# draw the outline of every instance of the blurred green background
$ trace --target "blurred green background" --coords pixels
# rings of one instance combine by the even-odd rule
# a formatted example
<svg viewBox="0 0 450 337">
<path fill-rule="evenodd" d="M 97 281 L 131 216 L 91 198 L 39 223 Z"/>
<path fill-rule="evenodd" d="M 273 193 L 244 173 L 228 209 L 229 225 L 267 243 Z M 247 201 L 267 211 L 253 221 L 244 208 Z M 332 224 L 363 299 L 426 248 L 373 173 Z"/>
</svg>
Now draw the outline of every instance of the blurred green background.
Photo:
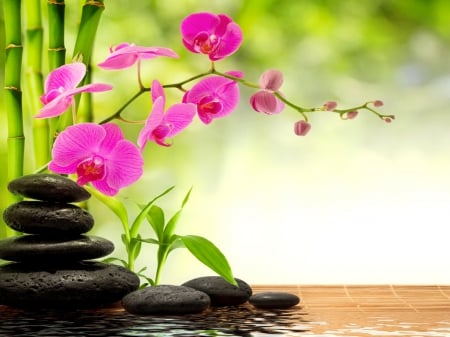
<svg viewBox="0 0 450 337">
<path fill-rule="evenodd" d="M 229 259 L 237 276 L 255 283 L 450 283 L 450 271 L 445 269 L 450 253 L 445 232 L 450 221 L 450 132 L 450 2 L 446 0 L 277 0 L 167 0 L 141 1 L 107 0 L 97 36 L 94 59 L 96 64 L 108 56 L 108 47 L 125 41 L 147 46 L 166 46 L 180 54 L 180 60 L 157 59 L 143 63 L 145 85 L 157 78 L 163 83 L 177 82 L 208 69 L 209 64 L 205 56 L 189 54 L 180 43 L 179 23 L 189 12 L 208 11 L 228 14 L 241 26 L 244 33 L 244 43 L 235 55 L 217 63 L 218 70 L 243 70 L 247 79 L 254 81 L 268 68 L 277 68 L 286 75 L 282 90 L 286 97 L 303 106 L 319 106 L 329 100 L 336 100 L 340 107 L 355 106 L 367 100 L 380 99 L 386 104 L 381 111 L 396 114 L 396 121 L 388 125 L 369 113 L 361 113 L 355 120 L 343 121 L 333 114 L 319 113 L 311 115 L 312 128 L 307 137 L 299 138 L 293 134 L 293 125 L 300 117 L 287 108 L 281 115 L 267 116 L 253 112 L 247 102 L 253 90 L 242 88 L 240 108 L 229 117 L 206 126 L 198 122 L 175 139 L 172 148 L 161 148 L 151 145 L 146 148 L 146 174 L 139 183 L 123 191 L 120 196 L 133 210 L 133 202 L 144 202 L 171 185 L 177 185 L 176 190 L 159 204 L 170 210 L 177 209 L 188 188 L 195 187 L 180 226 L 180 233 L 203 235 L 215 242 Z M 119 72 L 108 72 L 95 68 L 94 80 L 114 84 L 115 91 L 95 95 L 97 121 L 112 113 L 137 90 L 135 67 Z M 179 250 L 170 258 L 163 282 L 178 282 L 209 272 L 185 252 Z M 120 246 L 120 225 L 105 207 L 94 201 L 90 205 L 97 223 L 93 232 L 116 241 L 116 255 L 124 254 Z M 80 4 L 67 3 L 66 46 L 70 57 L 80 13 Z M 145 95 L 127 109 L 125 116 L 143 120 L 151 108 L 149 97 Z M 4 109 L 0 104 L 1 156 L 5 160 L 6 126 Z M 153 251 L 148 247 L 139 262 L 152 270 L 154 265 Z M 129 138 L 135 140 L 140 126 L 123 125 Z M 168 104 L 180 101 L 181 93 L 168 91 Z M 1 187 L 6 190 L 5 172 L 2 168 Z M 2 29 L 0 39 L 3 50 L 4 38 Z"/>
</svg>

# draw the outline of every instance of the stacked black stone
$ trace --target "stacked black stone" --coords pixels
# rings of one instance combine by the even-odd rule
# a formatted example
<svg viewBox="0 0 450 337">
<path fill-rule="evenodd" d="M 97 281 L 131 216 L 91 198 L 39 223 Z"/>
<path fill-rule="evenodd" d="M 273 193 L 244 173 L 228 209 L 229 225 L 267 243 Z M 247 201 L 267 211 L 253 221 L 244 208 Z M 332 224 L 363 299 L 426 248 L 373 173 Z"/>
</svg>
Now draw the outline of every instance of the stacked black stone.
<svg viewBox="0 0 450 337">
<path fill-rule="evenodd" d="M 73 203 L 87 200 L 91 196 L 86 190 L 71 180 L 62 176 L 50 174 L 36 174 L 22 177 L 10 182 L 8 186 L 9 191 L 32 200 L 21 201 L 10 206 L 3 213 L 4 220 L 9 227 L 25 234 L 20 236 L 0 240 L 0 258 L 11 262 L 0 266 L 0 304 L 21 307 L 45 307 L 82 308 L 106 305 L 119 301 L 123 296 L 139 288 L 139 277 L 123 267 L 91 260 L 103 257 L 111 253 L 114 249 L 113 243 L 106 239 L 84 234 L 93 228 L 94 220 L 91 214 Z"/>
</svg>

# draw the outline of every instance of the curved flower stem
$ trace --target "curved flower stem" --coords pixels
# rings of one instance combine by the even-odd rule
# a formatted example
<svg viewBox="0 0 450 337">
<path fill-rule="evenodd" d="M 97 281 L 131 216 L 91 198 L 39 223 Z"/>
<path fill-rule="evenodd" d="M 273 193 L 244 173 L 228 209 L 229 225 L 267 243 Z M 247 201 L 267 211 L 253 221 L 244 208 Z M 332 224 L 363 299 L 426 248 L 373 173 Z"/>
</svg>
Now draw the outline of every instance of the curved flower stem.
<svg viewBox="0 0 450 337">
<path fill-rule="evenodd" d="M 113 120 L 121 118 L 121 113 L 136 99 L 142 94 L 147 91 L 150 91 L 150 89 L 146 88 L 141 88 L 141 90 L 140 90 L 126 102 L 113 114 L 100 122 L 99 124 L 104 124 Z"/>
</svg>

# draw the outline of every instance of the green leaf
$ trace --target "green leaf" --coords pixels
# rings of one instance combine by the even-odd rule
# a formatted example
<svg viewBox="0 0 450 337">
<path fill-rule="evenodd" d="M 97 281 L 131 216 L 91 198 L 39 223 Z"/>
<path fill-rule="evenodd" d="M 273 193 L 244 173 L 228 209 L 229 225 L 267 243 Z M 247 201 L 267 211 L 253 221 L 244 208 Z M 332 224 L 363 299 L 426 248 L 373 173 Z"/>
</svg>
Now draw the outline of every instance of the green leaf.
<svg viewBox="0 0 450 337">
<path fill-rule="evenodd" d="M 152 238 L 147 238 L 149 239 L 140 239 L 140 241 L 147 243 L 159 245 L 160 243 L 159 241 Z"/>
<path fill-rule="evenodd" d="M 126 261 L 122 259 L 113 257 L 108 257 L 110 258 L 103 259 L 102 261 L 103 263 L 120 262 L 124 267 L 128 267 L 126 266 L 128 265 Z"/>
<path fill-rule="evenodd" d="M 192 190 L 192 187 L 191 187 L 184 198 L 182 202 L 181 207 L 173 216 L 169 221 L 166 226 L 164 230 L 163 242 L 165 242 L 165 243 L 170 241 L 172 236 L 174 233 L 176 226 L 178 223 L 182 211 L 184 207 L 188 201 Z"/>
<path fill-rule="evenodd" d="M 131 238 L 130 246 L 130 250 L 131 256 L 133 259 L 134 260 L 136 260 L 141 250 L 142 242 L 140 239 L 140 235 L 139 234 L 137 238 Z"/>
<path fill-rule="evenodd" d="M 178 236 L 183 242 L 186 247 L 197 259 L 230 283 L 237 286 L 237 282 L 233 276 L 231 268 L 226 258 L 220 250 L 210 241 L 203 237 L 194 235 L 189 235 L 185 236 Z"/>
<path fill-rule="evenodd" d="M 148 213 L 148 220 L 154 231 L 157 238 L 161 241 L 163 240 L 163 236 L 165 223 L 165 219 L 164 212 L 159 206 L 155 205 L 153 205 Z"/>
<path fill-rule="evenodd" d="M 149 211 L 152 207 L 153 203 L 160 198 L 171 191 L 174 187 L 175 186 L 172 186 L 157 196 L 147 203 L 147 205 L 143 208 L 134 221 L 131 227 L 130 231 L 131 237 L 136 237 L 136 236 L 139 231 L 140 226 L 143 220 L 146 218 Z M 155 233 L 156 231 L 154 227 Z"/>
</svg>

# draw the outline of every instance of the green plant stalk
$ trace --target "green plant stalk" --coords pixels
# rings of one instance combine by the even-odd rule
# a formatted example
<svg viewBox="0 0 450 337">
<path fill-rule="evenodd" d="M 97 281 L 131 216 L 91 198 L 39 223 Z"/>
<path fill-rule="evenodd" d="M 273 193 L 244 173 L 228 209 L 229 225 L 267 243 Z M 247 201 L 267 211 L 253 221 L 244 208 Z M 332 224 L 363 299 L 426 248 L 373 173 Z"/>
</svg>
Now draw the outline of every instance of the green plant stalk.
<svg viewBox="0 0 450 337">
<path fill-rule="evenodd" d="M 105 7 L 103 0 L 87 0 L 83 6 L 81 19 L 73 53 L 73 60 L 82 62 L 86 65 L 88 72 L 82 83 L 80 85 L 86 84 L 92 77 L 90 63 L 93 51 L 95 38 L 102 13 Z M 82 113 L 82 120 L 86 122 L 93 120 L 92 109 L 92 103 L 90 97 L 86 101 L 86 105 Z M 59 130 L 65 129 L 72 122 L 67 113 L 62 116 L 63 120 L 59 124 Z M 76 97 L 76 104 L 78 108 L 80 100 L 80 96 L 89 96 L 89 93 L 85 93 Z"/>
<path fill-rule="evenodd" d="M 21 34 L 21 0 L 4 0 L 3 5 L 4 12 L 6 53 L 5 60 L 5 85 L 4 102 L 7 115 L 8 130 L 7 147 L 8 155 L 7 176 L 8 182 L 23 175 L 24 151 L 25 138 L 23 128 L 22 96 L 21 85 L 21 72 L 22 54 L 23 50 Z M 20 198 L 9 193 L 5 199 L 12 203 L 20 199 Z M 14 232 L 5 225 L 5 236 L 10 236 Z"/>
<path fill-rule="evenodd" d="M 26 25 L 25 44 L 27 47 L 25 50 L 25 63 L 24 67 L 26 78 L 24 89 L 27 114 L 27 118 L 32 116 L 38 112 L 41 106 L 40 100 L 40 96 L 43 92 L 42 58 L 43 52 L 43 29 L 42 24 L 40 0 L 25 0 L 24 4 Z M 50 150 L 48 121 L 45 119 L 38 119 L 32 118 L 33 142 L 34 151 L 35 167 L 40 167 L 50 160 Z"/>
<path fill-rule="evenodd" d="M 65 42 L 65 26 L 64 28 L 65 20 L 65 0 L 48 0 L 47 8 L 48 12 L 48 65 L 50 71 L 64 64 L 65 64 L 66 53 Z M 49 140 L 48 142 L 50 149 L 54 140 L 53 138 L 57 131 L 59 122 L 59 118 L 53 118 L 49 120 L 50 131 L 49 129 Z"/>
</svg>

